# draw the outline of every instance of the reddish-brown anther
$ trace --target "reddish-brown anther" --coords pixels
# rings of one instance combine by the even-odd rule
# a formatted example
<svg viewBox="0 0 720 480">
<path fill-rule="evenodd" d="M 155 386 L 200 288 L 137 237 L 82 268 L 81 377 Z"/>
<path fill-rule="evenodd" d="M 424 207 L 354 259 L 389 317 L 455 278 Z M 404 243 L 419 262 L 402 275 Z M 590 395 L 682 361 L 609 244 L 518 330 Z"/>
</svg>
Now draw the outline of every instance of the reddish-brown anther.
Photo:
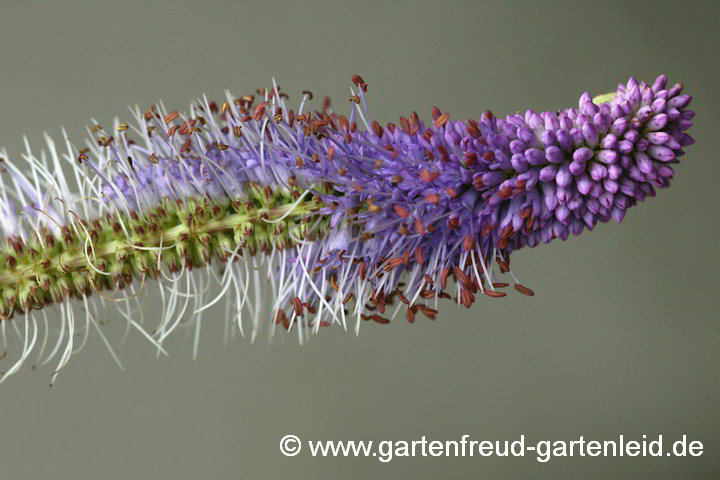
<svg viewBox="0 0 720 480">
<path fill-rule="evenodd" d="M 424 251 L 422 247 L 417 247 L 415 250 L 415 258 L 417 263 L 422 266 L 424 263 Z"/>
<path fill-rule="evenodd" d="M 475 296 L 470 291 L 466 289 L 462 289 L 460 292 L 460 302 L 464 307 L 468 309 L 471 307 L 475 300 Z"/>
<path fill-rule="evenodd" d="M 534 291 L 518 283 L 517 282 L 514 286 L 514 287 L 517 291 L 527 296 L 534 296 Z"/>
<path fill-rule="evenodd" d="M 406 134 L 410 134 L 410 125 L 408 121 L 405 117 L 401 116 L 399 118 L 400 127 Z"/>
<path fill-rule="evenodd" d="M 409 216 L 409 212 L 403 207 L 399 205 L 396 205 L 393 207 L 397 215 L 398 215 L 403 218 L 408 218 Z"/>
<path fill-rule="evenodd" d="M 404 264 L 405 262 L 403 257 L 398 257 L 391 259 L 388 263 L 384 268 L 384 270 L 388 272 L 400 265 Z"/>
<path fill-rule="evenodd" d="M 373 121 L 372 124 L 372 130 L 375 135 L 379 138 L 382 138 L 384 131 L 383 129 L 377 121 Z"/>
<path fill-rule="evenodd" d="M 472 283 L 469 278 L 462 270 L 457 264 L 454 268 L 454 272 L 457 279 L 461 284 L 468 286 L 472 285 Z M 441 288 L 444 289 L 444 285 L 443 287 L 441 283 Z"/>
<path fill-rule="evenodd" d="M 484 290 L 485 295 L 490 296 L 488 297 L 499 298 L 504 297 L 508 294 L 501 292 L 490 290 Z"/>
<path fill-rule="evenodd" d="M 502 273 L 508 273 L 510 269 L 508 263 L 503 260 L 499 257 L 495 257 L 497 258 L 495 260 L 498 265 Z"/>
<path fill-rule="evenodd" d="M 282 324 L 286 330 L 289 330 L 290 326 L 289 322 L 285 313 L 283 310 L 278 310 L 276 316 L 276 324 Z"/>
<path fill-rule="evenodd" d="M 437 310 L 427 307 L 425 305 L 417 304 L 417 309 L 421 311 L 425 316 L 432 320 L 434 320 L 436 315 L 438 312 Z"/>
<path fill-rule="evenodd" d="M 164 121 L 167 125 L 168 124 L 173 121 L 173 120 L 179 116 L 179 112 L 177 111 L 173 111 L 169 113 L 164 117 Z"/>
<path fill-rule="evenodd" d="M 253 110 L 252 117 L 253 120 L 258 121 L 263 117 L 265 113 L 265 109 L 268 105 L 268 101 L 264 101 L 255 106 Z"/>
<path fill-rule="evenodd" d="M 421 169 L 420 172 L 420 176 L 422 180 L 428 183 L 430 183 L 437 179 L 438 175 L 439 177 L 439 172 L 431 172 L 425 169 Z"/>
<path fill-rule="evenodd" d="M 301 316 L 303 312 L 301 300 L 297 297 L 296 296 L 293 300 L 295 315 L 297 316 Z"/>
<path fill-rule="evenodd" d="M 442 114 L 439 108 L 435 106 L 433 106 L 431 110 L 431 112 L 433 120 L 437 120 Z"/>
<path fill-rule="evenodd" d="M 475 238 L 469 235 L 466 235 L 463 240 L 463 250 L 466 251 L 470 251 L 474 248 L 476 243 Z"/>
<path fill-rule="evenodd" d="M 473 187 L 477 190 L 482 190 L 485 186 L 482 180 L 482 176 L 481 175 L 477 175 L 473 177 L 472 181 Z"/>
<path fill-rule="evenodd" d="M 449 118 L 449 116 L 447 113 L 443 114 L 442 114 L 436 118 L 434 120 L 436 128 L 440 128 L 444 126 L 447 122 Z"/>
</svg>

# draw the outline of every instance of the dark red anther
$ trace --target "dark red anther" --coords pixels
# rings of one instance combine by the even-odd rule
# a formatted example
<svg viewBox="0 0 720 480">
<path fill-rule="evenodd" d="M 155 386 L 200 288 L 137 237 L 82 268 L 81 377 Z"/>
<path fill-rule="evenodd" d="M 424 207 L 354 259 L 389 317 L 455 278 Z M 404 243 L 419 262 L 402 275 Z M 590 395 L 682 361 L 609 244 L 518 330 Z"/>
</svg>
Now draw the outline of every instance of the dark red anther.
<svg viewBox="0 0 720 480">
<path fill-rule="evenodd" d="M 384 268 L 385 271 L 388 272 L 400 265 L 404 264 L 405 263 L 403 257 L 398 257 L 391 259 L 388 263 Z"/>
<path fill-rule="evenodd" d="M 422 247 L 417 247 L 415 250 L 415 256 L 416 262 L 422 266 L 424 263 L 424 252 Z"/>
<path fill-rule="evenodd" d="M 503 199 L 508 198 L 512 195 L 513 191 L 511 187 L 507 186 L 502 188 L 498 191 L 499 196 Z"/>
<path fill-rule="evenodd" d="M 485 295 L 486 295 L 490 297 L 497 298 L 505 297 L 507 294 L 503 292 L 501 292 L 490 290 L 486 290 L 484 291 Z"/>
<path fill-rule="evenodd" d="M 375 135 L 379 138 L 381 138 L 382 137 L 384 132 L 383 129 L 377 121 L 373 121 L 372 124 L 372 130 Z"/>
<path fill-rule="evenodd" d="M 420 292 L 420 296 L 425 299 L 430 299 L 434 297 L 435 295 L 435 290 L 430 288 L 423 290 Z"/>
<path fill-rule="evenodd" d="M 437 120 L 441 115 L 442 114 L 439 108 L 435 106 L 433 106 L 431 110 L 431 112 L 433 120 Z"/>
<path fill-rule="evenodd" d="M 434 181 L 439 176 L 439 172 L 430 172 L 426 169 L 422 169 L 420 172 L 420 176 L 422 180 L 428 183 L 430 183 Z"/>
<path fill-rule="evenodd" d="M 302 308 L 302 304 L 301 300 L 297 297 L 293 299 L 295 315 L 297 316 L 301 316 L 303 312 Z"/>
<path fill-rule="evenodd" d="M 427 307 L 423 305 L 417 305 L 418 310 L 420 310 L 423 314 L 429 318 L 429 319 L 434 320 L 436 315 L 438 312 L 437 310 Z"/>
<path fill-rule="evenodd" d="M 467 286 L 472 285 L 472 283 L 469 278 L 462 270 L 459 266 L 455 266 L 454 271 L 455 275 L 460 283 Z M 441 283 L 441 288 L 444 289 L 444 285 L 443 287 Z"/>
<path fill-rule="evenodd" d="M 518 283 L 517 282 L 514 286 L 514 287 L 517 291 L 527 296 L 534 296 L 534 291 Z"/>
<path fill-rule="evenodd" d="M 499 237 L 505 239 L 510 237 L 511 236 L 513 232 L 513 228 L 512 224 L 508 224 L 501 232 Z"/>
<path fill-rule="evenodd" d="M 168 138 L 173 136 L 180 127 L 181 126 L 176 125 L 172 127 L 171 127 L 168 132 L 167 135 Z"/>
<path fill-rule="evenodd" d="M 442 127 L 448 122 L 449 116 L 447 113 L 439 115 L 434 121 L 435 125 L 436 128 L 440 128 Z"/>
<path fill-rule="evenodd" d="M 409 122 L 410 120 L 410 126 L 413 127 L 413 126 L 418 127 L 420 126 L 420 122 L 418 114 L 414 111 L 410 114 Z"/>
<path fill-rule="evenodd" d="M 481 234 L 482 237 L 486 237 L 494 227 L 494 226 L 488 223 L 486 223 L 483 227 Z"/>
<path fill-rule="evenodd" d="M 477 127 L 473 125 L 469 125 L 467 129 L 468 133 L 471 137 L 476 138 L 481 137 L 481 133 Z"/>
<path fill-rule="evenodd" d="M 265 113 L 265 109 L 268 105 L 268 101 L 264 101 L 255 106 L 253 110 L 252 117 L 253 120 L 258 121 L 263 117 Z"/>
<path fill-rule="evenodd" d="M 415 314 L 416 308 L 417 307 L 414 306 L 406 308 L 406 318 L 408 322 L 409 323 L 413 323 L 415 319 Z"/>
<path fill-rule="evenodd" d="M 468 251 L 472 250 L 475 246 L 475 238 L 470 235 L 466 235 L 463 240 L 463 249 L 464 251 Z"/>
<path fill-rule="evenodd" d="M 396 205 L 393 207 L 397 215 L 398 215 L 403 218 L 408 218 L 409 216 L 409 212 L 403 207 L 399 205 Z"/>
<path fill-rule="evenodd" d="M 482 180 L 482 176 L 480 175 L 475 175 L 472 180 L 473 187 L 477 190 L 483 190 L 485 186 Z"/>
<path fill-rule="evenodd" d="M 164 117 L 164 121 L 167 125 L 168 124 L 173 121 L 173 120 L 179 116 L 179 113 L 176 111 L 174 111 L 169 113 Z"/>
<path fill-rule="evenodd" d="M 428 194 L 425 198 L 426 201 L 431 204 L 435 204 L 439 203 L 440 199 L 439 195 L 438 195 L 435 193 L 430 193 L 432 194 Z"/>
<path fill-rule="evenodd" d="M 276 320 L 276 324 L 282 324 L 287 331 L 290 327 L 289 322 L 285 313 L 282 309 L 277 311 Z"/>
<path fill-rule="evenodd" d="M 476 163 L 477 159 L 477 157 L 476 153 L 472 152 L 466 152 L 464 155 L 464 165 L 465 167 L 469 167 Z"/>
<path fill-rule="evenodd" d="M 409 302 L 409 301 L 398 288 L 397 290 L 396 288 L 395 293 L 397 295 L 401 302 L 402 302 L 407 305 L 411 304 Z"/>
<path fill-rule="evenodd" d="M 405 117 L 401 116 L 399 118 L 400 127 L 406 134 L 410 134 L 410 125 L 408 121 Z"/>
<path fill-rule="evenodd" d="M 442 145 L 438 145 L 437 148 L 440 158 L 440 160 L 446 163 L 449 162 L 449 156 L 446 148 Z"/>
<path fill-rule="evenodd" d="M 462 289 L 460 292 L 460 302 L 464 307 L 468 309 L 471 307 L 475 300 L 475 296 L 471 292 L 466 289 Z"/>
<path fill-rule="evenodd" d="M 148 108 L 149 109 L 145 111 L 143 115 L 145 120 L 149 121 L 154 117 L 156 109 L 156 105 L 152 105 L 152 106 Z"/>
<path fill-rule="evenodd" d="M 447 285 L 447 279 L 450 273 L 451 269 L 447 267 L 441 271 L 438 281 L 441 290 L 445 289 Z"/>
<path fill-rule="evenodd" d="M 498 258 L 497 256 L 495 260 L 498 265 L 502 273 L 506 273 L 509 272 L 509 265 L 503 260 L 499 257 Z"/>
</svg>

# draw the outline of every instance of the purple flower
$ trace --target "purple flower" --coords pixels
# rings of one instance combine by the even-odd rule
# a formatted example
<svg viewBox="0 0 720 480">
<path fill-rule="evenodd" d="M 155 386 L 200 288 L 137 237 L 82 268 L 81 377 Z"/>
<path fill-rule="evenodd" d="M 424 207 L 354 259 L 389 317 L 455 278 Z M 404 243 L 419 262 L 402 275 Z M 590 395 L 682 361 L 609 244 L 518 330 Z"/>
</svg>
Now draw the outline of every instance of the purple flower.
<svg viewBox="0 0 720 480">
<path fill-rule="evenodd" d="M 188 270 L 210 266 L 215 256 L 225 265 L 220 283 L 235 299 L 235 314 L 227 316 L 243 330 L 242 309 L 251 310 L 252 337 L 258 330 L 263 293 L 271 291 L 271 325 L 297 326 L 301 341 L 309 330 L 351 318 L 386 323 L 402 310 L 411 323 L 419 312 L 434 319 L 439 298 L 449 298 L 469 308 L 479 294 L 504 297 L 497 274 L 509 272 L 511 252 L 593 229 L 597 222 L 622 221 L 628 209 L 668 184 L 677 160 L 694 141 L 686 132 L 695 113 L 686 109 L 692 100 L 679 84 L 668 88 L 662 75 L 650 85 L 631 78 L 608 101 L 595 103 L 587 92 L 580 97 L 579 108 L 537 113 L 531 110 L 501 118 L 486 110 L 478 118 L 458 122 L 434 107 L 428 124 L 415 113 L 383 126 L 372 119 L 367 107 L 367 84 L 356 75 L 349 117 L 333 113 L 328 100 L 318 112 L 306 109 L 312 94 L 306 91 L 298 113 L 291 110 L 277 87 L 261 91 L 260 98 L 229 96 L 221 107 L 204 99 L 193 104 L 189 117 L 159 105 L 145 112 L 135 109 L 136 125 L 116 124 L 112 129 L 92 128 L 89 150 L 79 151 L 67 143 L 68 152 L 63 157 L 48 138 L 49 155 L 37 158 L 28 150 L 29 171 L 24 172 L 7 159 L 3 165 L 12 180 L 0 182 L 0 224 L 7 240 L 0 277 L 0 316 L 6 318 L 59 301 L 66 323 L 72 306 L 62 302 L 69 294 L 86 302 L 89 293 L 132 287 L 147 277 L 173 279 L 164 300 L 174 306 L 151 339 L 159 346 L 178 323 L 172 311 L 191 294 L 199 298 L 194 310 L 199 317 L 205 303 L 195 280 L 182 297 L 179 280 Z M 71 161 L 75 186 L 62 174 L 61 158 Z M 511 276 L 516 290 L 529 296 L 534 293 Z M 270 288 L 260 286 L 259 267 Z"/>
</svg>

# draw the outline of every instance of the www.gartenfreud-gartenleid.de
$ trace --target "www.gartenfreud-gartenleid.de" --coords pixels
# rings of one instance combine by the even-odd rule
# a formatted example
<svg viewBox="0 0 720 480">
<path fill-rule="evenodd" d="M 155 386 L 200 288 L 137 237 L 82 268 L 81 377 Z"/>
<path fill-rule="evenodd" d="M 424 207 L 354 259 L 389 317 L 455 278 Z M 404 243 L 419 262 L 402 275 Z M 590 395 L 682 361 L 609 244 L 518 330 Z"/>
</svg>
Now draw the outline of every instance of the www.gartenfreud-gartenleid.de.
<svg viewBox="0 0 720 480">
<path fill-rule="evenodd" d="M 34 366 L 54 362 L 53 378 L 91 334 L 99 336 L 120 363 L 101 327 L 101 312 L 112 305 L 130 328 L 137 329 L 162 352 L 165 339 L 180 326 L 193 328 L 196 348 L 204 310 L 226 297 L 225 324 L 229 335 L 236 331 L 254 338 L 260 330 L 294 329 L 301 341 L 323 326 L 337 324 L 357 330 L 364 320 L 385 324 L 401 316 L 412 323 L 419 314 L 435 319 L 440 297 L 469 308 L 479 295 L 502 298 L 508 285 L 497 277 L 506 273 L 518 293 L 533 295 L 509 270 L 512 251 L 591 230 L 597 222 L 622 221 L 629 208 L 669 184 L 677 160 L 694 140 L 685 132 L 692 124 L 691 97 L 661 75 L 650 85 L 631 78 L 614 93 L 592 98 L 587 92 L 580 97 L 579 108 L 538 113 L 531 110 L 501 118 L 486 110 L 479 118 L 459 122 L 434 107 L 428 124 L 415 113 L 383 126 L 372 118 L 367 107 L 367 83 L 355 74 L 348 117 L 334 113 L 326 99 L 320 111 L 307 108 L 313 93 L 304 90 L 297 113 L 286 106 L 287 95 L 276 86 L 217 104 L 204 98 L 193 102 L 187 114 L 166 110 L 161 103 L 146 110 L 132 108 L 133 124 L 91 125 L 87 147 L 79 150 L 65 137 L 60 148 L 48 136 L 46 149 L 37 153 L 28 146 L 20 162 L 0 152 L 0 220 L 5 239 L 0 258 L 0 353 L 5 357 L 3 380 L 28 360 Z M 143 300 L 151 283 L 158 284 L 164 314 L 151 322 L 143 318 Z"/>
</svg>

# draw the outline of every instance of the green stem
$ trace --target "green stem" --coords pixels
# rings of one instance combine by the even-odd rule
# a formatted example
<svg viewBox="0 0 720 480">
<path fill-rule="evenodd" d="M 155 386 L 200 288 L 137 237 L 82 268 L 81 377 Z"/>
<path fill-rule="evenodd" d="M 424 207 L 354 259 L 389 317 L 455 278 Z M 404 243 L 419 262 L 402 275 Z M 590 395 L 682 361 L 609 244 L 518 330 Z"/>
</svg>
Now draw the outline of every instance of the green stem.
<svg viewBox="0 0 720 480">
<path fill-rule="evenodd" d="M 86 229 L 79 229 L 80 235 L 73 235 L 71 241 L 55 239 L 53 248 L 34 238 L 18 252 L 9 242 L 4 249 L 4 264 L 0 268 L 0 319 L 12 314 L 13 309 L 22 311 L 29 307 L 40 308 L 48 298 L 56 302 L 76 290 L 87 294 L 89 287 L 96 291 L 112 287 L 120 282 L 148 273 L 152 275 L 160 254 L 166 266 L 172 267 L 180 262 L 190 263 L 194 266 L 207 264 L 214 255 L 222 256 L 238 247 L 264 248 L 262 242 L 274 246 L 279 240 L 289 247 L 292 243 L 288 234 L 290 228 L 296 229 L 295 236 L 302 238 L 304 233 L 300 220 L 310 216 L 322 206 L 313 200 L 296 203 L 287 198 L 288 203 L 263 207 L 250 204 L 237 210 L 230 205 L 213 213 L 210 205 L 203 203 L 200 209 L 169 208 L 168 202 L 152 212 L 162 216 L 162 221 L 122 216 L 122 221 L 133 234 L 129 238 L 112 226 L 115 221 L 111 216 L 103 220 L 99 231 L 96 223 L 85 227 L 96 240 L 90 244 Z M 111 275 L 97 273 L 88 262 L 88 257 L 96 268 Z M 188 205 L 195 206 L 195 200 L 189 199 Z M 271 222 L 284 216 L 283 221 Z M 84 251 L 89 243 L 88 256 Z M 124 280 L 122 274 L 131 275 Z"/>
</svg>

